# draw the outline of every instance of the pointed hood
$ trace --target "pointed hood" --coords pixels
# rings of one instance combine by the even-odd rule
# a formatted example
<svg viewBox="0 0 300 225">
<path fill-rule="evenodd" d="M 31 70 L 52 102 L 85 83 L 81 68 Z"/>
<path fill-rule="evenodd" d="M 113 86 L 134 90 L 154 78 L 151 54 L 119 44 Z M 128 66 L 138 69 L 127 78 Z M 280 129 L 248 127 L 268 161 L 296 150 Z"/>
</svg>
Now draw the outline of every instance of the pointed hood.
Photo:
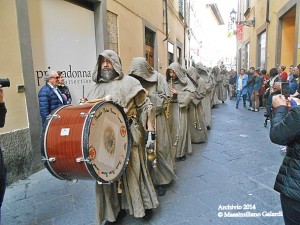
<svg viewBox="0 0 300 225">
<path fill-rule="evenodd" d="M 133 58 L 129 69 L 128 74 L 129 75 L 136 77 L 139 77 L 149 82 L 157 82 L 158 76 L 157 77 L 157 72 L 149 65 L 145 58 L 141 57 L 135 57 L 137 58 Z"/>
<path fill-rule="evenodd" d="M 121 61 L 117 53 L 111 50 L 105 50 L 99 55 L 97 63 L 92 74 L 92 80 L 96 83 L 102 82 L 100 78 L 100 82 L 98 78 L 101 76 L 101 62 L 103 58 L 105 58 L 109 60 L 112 64 L 114 69 L 117 73 L 119 75 L 114 79 L 118 80 L 123 78 L 124 74 L 123 74 Z"/>
<path fill-rule="evenodd" d="M 195 67 L 197 71 L 200 69 L 204 71 L 208 71 L 208 68 L 203 65 L 203 63 L 199 62 L 197 63 L 196 63 Z"/>
<path fill-rule="evenodd" d="M 197 71 L 195 67 L 192 66 L 188 68 L 187 72 L 190 78 L 195 82 L 197 82 L 199 76 Z"/>
<path fill-rule="evenodd" d="M 182 67 L 178 62 L 173 62 L 167 69 L 166 73 L 167 81 L 170 79 L 169 71 L 172 70 L 174 71 L 177 77 L 180 81 L 180 82 L 185 85 L 189 82 L 187 80 L 188 78 L 186 74 L 186 70 L 183 68 Z"/>
</svg>

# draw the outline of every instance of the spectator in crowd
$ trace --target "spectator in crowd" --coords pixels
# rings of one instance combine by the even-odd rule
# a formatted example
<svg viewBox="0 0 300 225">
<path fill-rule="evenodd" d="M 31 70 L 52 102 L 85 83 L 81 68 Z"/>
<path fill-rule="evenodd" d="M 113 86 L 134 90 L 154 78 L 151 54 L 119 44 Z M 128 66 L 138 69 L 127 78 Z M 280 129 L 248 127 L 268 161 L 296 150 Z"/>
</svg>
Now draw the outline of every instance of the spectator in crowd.
<svg viewBox="0 0 300 225">
<path fill-rule="evenodd" d="M 62 94 L 62 95 L 67 102 L 67 104 L 71 104 L 72 100 L 71 94 L 69 90 L 68 86 L 65 85 L 64 74 L 60 71 L 57 72 L 57 73 L 59 77 L 58 82 L 59 80 L 58 88 Z"/>
<path fill-rule="evenodd" d="M 284 220 L 286 225 L 299 225 L 300 217 L 300 187 L 299 183 L 300 177 L 300 142 L 299 144 L 300 136 L 300 99 L 290 99 L 287 101 L 283 95 L 277 95 L 273 97 L 273 117 L 271 121 L 270 136 L 271 141 L 277 144 L 287 146 L 287 152 L 280 168 L 275 182 L 274 189 L 280 193 L 281 204 Z M 292 102 L 294 102 L 296 106 L 294 106 L 289 109 L 289 105 L 293 105 Z"/>
<path fill-rule="evenodd" d="M 251 110 L 257 112 L 259 111 L 259 107 L 260 103 L 259 99 L 260 91 L 262 83 L 262 78 L 259 73 L 261 72 L 259 71 L 261 70 L 257 69 L 253 71 L 255 72 L 254 73 L 255 81 L 254 87 L 251 98 L 252 104 Z"/>
<path fill-rule="evenodd" d="M 51 70 L 46 74 L 45 79 L 47 83 L 42 87 L 38 94 L 40 113 L 40 114 L 42 118 L 42 125 L 44 125 L 47 117 L 51 112 L 52 111 L 63 105 L 66 105 L 67 103 L 59 89 L 57 88 L 59 83 L 58 78 L 59 80 L 59 76 L 56 71 Z"/>
<path fill-rule="evenodd" d="M 279 71 L 275 68 L 271 68 L 269 73 L 270 77 L 268 84 L 268 86 L 266 90 L 267 97 L 266 108 L 266 116 L 271 117 L 272 97 L 277 94 L 280 93 L 280 82 L 279 84 L 280 78 L 278 72 Z"/>
<path fill-rule="evenodd" d="M 252 102 L 251 98 L 254 87 L 255 81 L 254 72 L 255 68 L 254 67 L 250 67 L 249 71 L 247 73 L 248 77 L 247 86 L 247 97 L 249 100 L 249 109 L 250 111 L 252 106 Z"/>
<path fill-rule="evenodd" d="M 236 103 L 236 107 L 237 109 L 239 105 L 240 97 L 244 98 L 243 99 L 243 107 L 246 107 L 246 96 L 248 92 L 247 93 L 247 88 L 248 76 L 249 75 L 245 74 L 245 69 L 240 69 L 240 73 L 237 78 L 236 81 L 236 92 L 237 98 Z"/>
<path fill-rule="evenodd" d="M 235 87 L 236 83 L 237 75 L 236 71 L 234 71 L 232 70 L 230 74 L 229 81 L 229 90 L 230 100 L 232 100 L 236 95 Z"/>
<path fill-rule="evenodd" d="M 292 96 L 296 96 L 300 93 L 299 88 L 299 69 L 297 66 L 293 68 L 293 76 L 289 83 L 290 88 L 290 92 Z"/>
<path fill-rule="evenodd" d="M 6 167 L 4 163 L 3 155 L 1 147 L 0 148 L 0 225 L 1 223 L 1 208 L 3 201 L 6 188 L 6 181 L 7 171 Z M 5 119 L 7 111 L 3 98 L 3 90 L 0 85 L 0 126 L 1 128 L 4 127 L 5 123 Z"/>
<path fill-rule="evenodd" d="M 288 78 L 288 74 L 285 72 L 286 66 L 282 65 L 281 64 L 278 68 L 278 73 L 280 76 L 281 83 L 282 82 L 287 82 Z"/>
<path fill-rule="evenodd" d="M 260 92 L 260 107 L 265 107 L 266 104 L 265 91 L 266 88 L 265 87 L 266 84 L 269 79 L 268 74 L 267 76 L 267 71 L 264 69 L 262 69 L 261 72 L 262 80 L 262 84 Z"/>
<path fill-rule="evenodd" d="M 292 64 L 289 68 L 289 72 L 288 81 L 289 82 L 292 80 L 293 76 L 293 71 L 294 67 Z"/>
</svg>

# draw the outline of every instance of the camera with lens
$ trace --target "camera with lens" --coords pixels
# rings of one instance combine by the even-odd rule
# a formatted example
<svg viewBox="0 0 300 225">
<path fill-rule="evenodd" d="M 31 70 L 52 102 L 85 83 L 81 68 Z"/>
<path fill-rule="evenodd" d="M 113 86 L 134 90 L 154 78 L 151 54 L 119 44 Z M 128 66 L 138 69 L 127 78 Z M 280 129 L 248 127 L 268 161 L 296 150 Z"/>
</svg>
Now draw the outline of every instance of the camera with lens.
<svg viewBox="0 0 300 225">
<path fill-rule="evenodd" d="M 7 78 L 0 78 L 0 85 L 3 87 L 10 87 L 10 80 Z"/>
</svg>

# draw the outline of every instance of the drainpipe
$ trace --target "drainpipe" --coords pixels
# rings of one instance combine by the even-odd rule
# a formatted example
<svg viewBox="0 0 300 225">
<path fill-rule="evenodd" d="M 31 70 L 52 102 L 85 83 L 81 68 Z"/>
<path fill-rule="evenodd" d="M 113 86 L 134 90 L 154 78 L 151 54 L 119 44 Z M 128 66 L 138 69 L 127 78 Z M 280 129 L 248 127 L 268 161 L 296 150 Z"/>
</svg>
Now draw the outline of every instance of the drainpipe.
<svg viewBox="0 0 300 225">
<path fill-rule="evenodd" d="M 169 36 L 168 25 L 168 0 L 165 0 L 165 18 L 166 32 L 166 38 L 162 41 L 166 41 L 167 40 Z"/>
<path fill-rule="evenodd" d="M 269 17 L 270 5 L 270 0 L 267 0 L 267 4 L 266 13 L 266 22 L 269 23 L 270 23 Z"/>
</svg>

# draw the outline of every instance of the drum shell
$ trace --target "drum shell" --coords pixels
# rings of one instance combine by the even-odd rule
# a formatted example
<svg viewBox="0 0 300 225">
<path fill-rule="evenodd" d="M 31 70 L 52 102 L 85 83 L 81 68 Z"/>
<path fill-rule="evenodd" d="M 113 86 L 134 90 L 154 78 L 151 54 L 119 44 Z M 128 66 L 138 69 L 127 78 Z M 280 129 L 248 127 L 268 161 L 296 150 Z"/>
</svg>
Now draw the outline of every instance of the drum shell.
<svg viewBox="0 0 300 225">
<path fill-rule="evenodd" d="M 129 159 L 130 151 L 130 134 L 128 121 L 126 115 L 121 107 L 117 104 L 111 101 L 94 104 L 86 104 L 78 106 L 69 105 L 60 107 L 47 118 L 42 137 L 42 155 L 44 159 L 45 165 L 51 174 L 60 179 L 73 180 L 88 180 L 93 179 L 103 183 L 109 183 L 118 179 L 124 171 Z M 108 179 L 98 174 L 99 171 L 94 171 L 93 161 L 90 161 L 90 157 L 89 148 L 91 143 L 89 143 L 89 136 L 93 134 L 92 129 L 94 120 L 100 127 L 104 124 L 96 122 L 97 115 L 93 116 L 102 110 L 102 106 L 103 108 L 108 107 L 116 107 L 120 114 L 118 115 L 124 119 L 123 123 L 126 127 L 127 134 L 127 148 L 124 147 L 127 151 L 124 156 L 124 161 L 119 165 L 122 165 L 118 171 L 115 176 Z M 51 161 L 50 158 L 55 159 L 55 161 Z"/>
<path fill-rule="evenodd" d="M 85 163 L 80 163 L 76 162 L 76 158 L 83 158 L 83 135 L 84 131 L 83 128 L 87 118 L 84 116 L 80 116 L 80 114 L 84 115 L 89 113 L 92 105 L 75 106 L 69 105 L 58 108 L 52 115 L 58 115 L 58 118 L 52 116 L 47 119 L 43 133 L 42 146 L 42 156 L 48 158 L 55 158 L 54 162 L 45 161 L 45 165 L 50 172 L 56 177 L 60 179 L 74 180 L 81 179 L 92 179 L 92 178 L 86 167 Z M 62 128 L 69 128 L 70 130 L 69 135 L 61 135 Z"/>
</svg>

